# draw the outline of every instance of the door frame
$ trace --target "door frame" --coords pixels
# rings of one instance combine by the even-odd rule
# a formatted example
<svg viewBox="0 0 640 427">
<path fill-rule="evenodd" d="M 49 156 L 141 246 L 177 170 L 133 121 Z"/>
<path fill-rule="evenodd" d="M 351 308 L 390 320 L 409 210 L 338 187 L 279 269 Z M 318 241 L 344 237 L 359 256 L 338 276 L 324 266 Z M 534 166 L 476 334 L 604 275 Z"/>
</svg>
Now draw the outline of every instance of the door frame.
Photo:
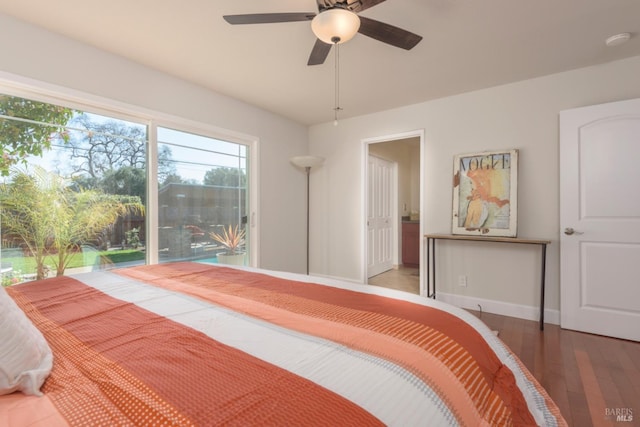
<svg viewBox="0 0 640 427">
<path fill-rule="evenodd" d="M 367 229 L 368 183 L 369 173 L 368 169 L 369 145 L 377 143 L 386 142 L 411 138 L 419 138 L 420 144 L 420 169 L 419 173 L 420 179 L 419 203 L 420 207 L 420 236 L 424 236 L 424 224 L 425 220 L 424 215 L 424 203 L 426 191 L 426 186 L 424 182 L 425 173 L 424 168 L 425 149 L 424 134 L 424 129 L 416 130 L 362 139 L 361 158 L 361 250 L 361 258 L 360 279 L 361 283 L 367 283 L 367 270 L 368 242 Z M 420 244 L 420 251 L 419 281 L 420 285 L 420 295 L 425 294 L 424 279 L 424 244 Z M 396 234 L 400 231 L 395 226 Z M 395 241 L 398 236 L 394 236 Z"/>
</svg>

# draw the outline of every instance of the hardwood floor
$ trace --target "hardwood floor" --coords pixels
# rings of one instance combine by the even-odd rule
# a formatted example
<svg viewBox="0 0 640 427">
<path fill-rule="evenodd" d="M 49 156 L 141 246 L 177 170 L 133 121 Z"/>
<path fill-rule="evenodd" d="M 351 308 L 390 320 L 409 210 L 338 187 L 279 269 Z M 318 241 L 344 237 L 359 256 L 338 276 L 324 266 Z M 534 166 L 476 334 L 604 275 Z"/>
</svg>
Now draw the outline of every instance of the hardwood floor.
<svg viewBox="0 0 640 427">
<path fill-rule="evenodd" d="M 556 403 L 570 426 L 594 426 L 623 425 L 636 426 L 640 425 L 640 343 L 599 336 L 562 329 L 557 325 L 545 324 L 545 331 L 540 331 L 538 322 L 485 313 L 473 312 L 491 328 L 499 331 L 499 337 L 523 362 L 549 394 Z M 616 422 L 617 415 L 626 415 L 627 422 L 622 421 Z"/>
<path fill-rule="evenodd" d="M 412 293 L 419 294 L 419 269 L 415 268 L 410 268 L 400 267 L 397 269 L 393 269 L 376 276 L 369 278 L 368 283 L 374 285 L 390 288 Z"/>
<path fill-rule="evenodd" d="M 583 427 L 594 426 L 640 426 L 640 343 L 599 336 L 562 329 L 557 325 L 545 324 L 545 330 L 540 332 L 538 322 L 469 310 L 494 330 L 499 331 L 499 337 L 522 361 L 546 390 L 559 407 L 569 426 Z M 417 286 L 417 278 L 399 270 L 394 270 L 385 275 L 376 276 L 373 284 L 411 291 Z"/>
</svg>

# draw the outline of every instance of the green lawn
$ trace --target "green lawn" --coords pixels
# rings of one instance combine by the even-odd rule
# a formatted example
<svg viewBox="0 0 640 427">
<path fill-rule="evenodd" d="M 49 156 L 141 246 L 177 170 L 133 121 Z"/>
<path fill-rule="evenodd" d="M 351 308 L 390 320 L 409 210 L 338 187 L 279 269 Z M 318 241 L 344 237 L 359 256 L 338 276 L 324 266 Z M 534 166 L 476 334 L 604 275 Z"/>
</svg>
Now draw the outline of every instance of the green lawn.
<svg viewBox="0 0 640 427">
<path fill-rule="evenodd" d="M 88 266 L 135 261 L 145 260 L 145 253 L 139 250 L 130 249 L 124 250 L 101 251 L 91 250 L 86 250 L 73 255 L 66 269 Z M 2 263 L 10 263 L 14 271 L 19 271 L 24 274 L 30 274 L 35 272 L 36 265 L 33 257 L 27 257 L 11 255 L 7 257 L 3 254 L 2 259 Z M 47 257 L 45 263 L 54 272 L 55 268 L 52 257 Z"/>
</svg>

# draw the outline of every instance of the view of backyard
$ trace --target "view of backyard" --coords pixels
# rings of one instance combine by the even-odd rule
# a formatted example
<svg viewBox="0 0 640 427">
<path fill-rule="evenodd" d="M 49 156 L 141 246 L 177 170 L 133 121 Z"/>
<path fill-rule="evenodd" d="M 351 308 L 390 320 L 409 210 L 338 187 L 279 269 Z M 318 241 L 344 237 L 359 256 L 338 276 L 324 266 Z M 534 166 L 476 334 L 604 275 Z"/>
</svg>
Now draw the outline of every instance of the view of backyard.
<svg viewBox="0 0 640 427">
<path fill-rule="evenodd" d="M 247 172 L 247 146 L 168 128 L 156 127 L 157 141 L 149 141 L 149 125 L 71 109 L 32 100 L 0 94 L 0 256 L 2 285 L 6 286 L 32 279 L 149 262 L 149 251 L 156 251 L 158 262 L 188 259 L 202 259 L 211 262 L 221 262 L 226 253 L 242 256 L 235 263 L 246 264 Z M 152 231 L 148 229 L 147 215 L 156 215 L 158 227 Z M 154 162 L 158 175 L 148 181 L 146 168 Z M 148 247 L 148 233 L 156 233 L 157 247 Z M 154 191 L 157 205 L 147 206 L 148 191 Z M 148 159 L 149 145 L 154 144 L 156 159 Z"/>
</svg>

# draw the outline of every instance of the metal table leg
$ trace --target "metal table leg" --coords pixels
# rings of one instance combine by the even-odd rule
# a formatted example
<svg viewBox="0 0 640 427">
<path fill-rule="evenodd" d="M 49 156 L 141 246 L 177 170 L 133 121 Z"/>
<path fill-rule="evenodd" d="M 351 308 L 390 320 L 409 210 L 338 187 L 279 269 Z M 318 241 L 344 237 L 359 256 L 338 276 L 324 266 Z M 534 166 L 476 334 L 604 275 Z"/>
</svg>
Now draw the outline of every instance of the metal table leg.
<svg viewBox="0 0 640 427">
<path fill-rule="evenodd" d="M 541 290 L 540 313 L 540 331 L 544 330 L 544 318 L 545 296 L 545 291 L 546 259 L 546 250 L 547 244 L 542 244 L 542 255 L 541 278 Z"/>
</svg>

